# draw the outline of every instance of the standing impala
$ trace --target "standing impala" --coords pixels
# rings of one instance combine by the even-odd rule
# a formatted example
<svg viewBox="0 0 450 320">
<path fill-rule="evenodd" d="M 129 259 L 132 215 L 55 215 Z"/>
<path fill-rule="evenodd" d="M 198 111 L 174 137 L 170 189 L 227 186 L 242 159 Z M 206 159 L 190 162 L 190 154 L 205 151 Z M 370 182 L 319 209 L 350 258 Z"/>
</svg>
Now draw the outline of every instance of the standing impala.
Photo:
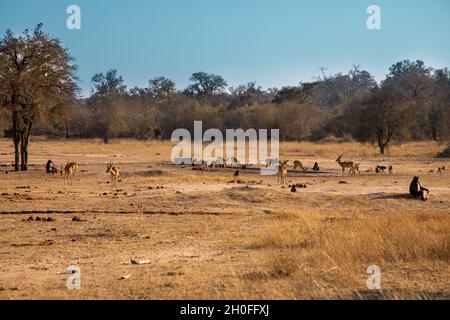
<svg viewBox="0 0 450 320">
<path fill-rule="evenodd" d="M 75 162 L 68 162 L 65 167 L 61 169 L 61 175 L 64 175 L 64 187 L 67 179 L 68 185 L 73 185 L 73 177 L 74 173 L 78 171 L 78 164 Z"/>
<path fill-rule="evenodd" d="M 110 173 L 111 175 L 111 184 L 113 188 L 116 187 L 117 180 L 119 176 L 119 169 L 113 165 L 111 161 L 108 165 L 107 163 L 107 168 L 106 173 Z"/>
<path fill-rule="evenodd" d="M 336 160 L 341 167 L 342 169 L 342 175 L 344 175 L 345 169 L 345 168 L 349 168 L 349 173 L 352 172 L 354 173 L 354 162 L 350 161 L 341 161 L 342 155 L 341 156 L 340 154 Z"/>
<path fill-rule="evenodd" d="M 284 160 L 286 161 L 279 161 L 278 170 L 278 183 L 284 185 L 286 184 L 286 182 L 288 170 L 287 163 L 288 165 L 288 160 Z"/>
</svg>

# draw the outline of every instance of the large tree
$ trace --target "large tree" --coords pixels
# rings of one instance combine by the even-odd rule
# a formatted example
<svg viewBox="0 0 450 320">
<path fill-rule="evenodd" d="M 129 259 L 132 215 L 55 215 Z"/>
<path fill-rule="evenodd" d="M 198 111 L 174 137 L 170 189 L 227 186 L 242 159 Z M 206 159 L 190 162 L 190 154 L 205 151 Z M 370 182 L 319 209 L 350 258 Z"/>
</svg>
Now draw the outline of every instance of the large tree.
<svg viewBox="0 0 450 320">
<path fill-rule="evenodd" d="M 220 76 L 213 74 L 209 74 L 205 72 L 198 72 L 191 75 L 190 81 L 193 83 L 185 89 L 185 93 L 189 96 L 200 98 L 211 96 L 215 94 L 218 94 L 223 92 L 227 86 L 227 82 Z"/>
<path fill-rule="evenodd" d="M 64 107 L 74 96 L 77 88 L 75 73 L 76 68 L 68 51 L 57 38 L 53 38 L 42 31 L 42 24 L 38 24 L 32 32 L 25 30 L 20 36 L 15 36 L 11 30 L 7 30 L 4 36 L 0 41 L 0 105 L 10 111 L 12 122 L 12 133 L 15 150 L 15 171 L 28 170 L 28 148 L 33 124 L 39 116 L 45 116 L 54 109 Z"/>
<path fill-rule="evenodd" d="M 359 111 L 353 134 L 355 138 L 361 141 L 372 141 L 376 142 L 379 148 L 380 154 L 384 155 L 386 150 L 391 144 L 393 140 L 402 136 L 403 130 L 407 125 L 409 113 L 411 109 L 410 103 L 402 95 L 388 87 L 383 86 L 374 88 L 370 96 L 364 99 L 363 106 Z"/>
<path fill-rule="evenodd" d="M 164 101 L 167 99 L 173 98 L 177 93 L 176 89 L 175 84 L 171 79 L 162 76 L 160 77 L 154 78 L 149 80 L 149 84 L 148 91 L 150 95 L 158 101 Z"/>
<path fill-rule="evenodd" d="M 89 104 L 98 123 L 98 129 L 101 136 L 103 137 L 104 143 L 108 143 L 112 134 L 118 125 L 117 106 L 120 98 L 126 95 L 126 88 L 122 76 L 118 75 L 117 70 L 111 69 L 106 74 L 100 73 L 96 74 L 92 77 L 93 93 L 89 100 Z"/>
</svg>

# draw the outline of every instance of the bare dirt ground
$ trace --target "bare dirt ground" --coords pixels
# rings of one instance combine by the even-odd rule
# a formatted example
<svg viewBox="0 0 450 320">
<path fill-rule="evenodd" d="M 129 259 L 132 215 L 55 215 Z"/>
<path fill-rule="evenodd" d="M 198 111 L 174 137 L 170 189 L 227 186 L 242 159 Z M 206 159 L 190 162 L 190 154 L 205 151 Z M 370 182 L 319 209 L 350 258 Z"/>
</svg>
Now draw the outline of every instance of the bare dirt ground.
<svg viewBox="0 0 450 320">
<path fill-rule="evenodd" d="M 449 160 L 432 158 L 445 147 L 432 143 L 416 143 L 393 147 L 382 160 L 374 147 L 354 143 L 338 144 L 282 143 L 280 149 L 282 159 L 300 160 L 310 169 L 317 160 L 321 167 L 321 173 L 289 171 L 288 184 L 306 183 L 307 188 L 293 193 L 277 184 L 276 176 L 260 176 L 258 170 L 241 170 L 239 178 L 233 178 L 233 169 L 220 169 L 203 172 L 193 171 L 190 166 L 178 167 L 170 164 L 171 142 L 142 142 L 118 140 L 106 145 L 97 140 L 75 141 L 35 139 L 30 146 L 30 171 L 12 172 L 13 148 L 10 140 L 0 140 L 0 299 L 317 299 L 450 299 L 450 175 L 437 175 L 436 167 L 449 164 Z M 49 158 L 59 165 L 74 160 L 81 166 L 72 186 L 65 186 L 62 176 L 45 173 L 45 164 Z M 423 184 L 432 190 L 428 202 L 409 199 L 407 192 L 413 175 L 420 175 Z M 361 163 L 361 175 L 341 177 L 339 165 L 334 161 L 341 152 L 347 158 Z M 371 264 L 381 267 L 382 290 L 368 290 L 366 270 Z M 67 266 L 77 265 L 81 271 L 81 290 L 67 290 Z M 110 160 L 120 167 L 121 175 L 117 188 L 112 188 L 105 170 Z M 372 170 L 379 161 L 394 165 L 394 174 L 376 174 Z M 151 262 L 144 265 L 130 264 L 131 257 Z M 52 217 L 52 221 L 28 221 L 29 216 L 44 218 Z"/>
</svg>

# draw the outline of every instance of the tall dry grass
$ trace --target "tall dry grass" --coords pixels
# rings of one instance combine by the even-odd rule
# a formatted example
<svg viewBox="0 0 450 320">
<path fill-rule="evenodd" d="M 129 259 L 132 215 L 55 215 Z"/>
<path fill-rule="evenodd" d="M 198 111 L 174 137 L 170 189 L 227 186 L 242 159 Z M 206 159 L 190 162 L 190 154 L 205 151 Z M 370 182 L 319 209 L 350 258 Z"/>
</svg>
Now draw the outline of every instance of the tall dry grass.
<svg viewBox="0 0 450 320">
<path fill-rule="evenodd" d="M 264 258 L 254 264 L 259 265 L 258 270 L 251 274 L 250 280 L 256 281 L 261 280 L 265 281 L 283 278 L 294 285 L 300 279 L 311 298 L 330 296 L 330 291 L 334 297 L 348 298 L 349 294 L 365 290 L 365 270 L 370 265 L 379 265 L 384 273 L 388 273 L 394 270 L 401 264 L 421 268 L 426 268 L 437 263 L 446 264 L 450 263 L 450 217 L 446 215 L 413 213 L 389 212 L 382 215 L 371 216 L 362 214 L 347 216 L 338 212 L 325 216 L 319 212 L 304 214 L 295 209 L 277 211 L 274 216 L 268 219 L 264 226 L 253 233 L 250 247 L 261 251 Z M 389 297 L 399 299 L 411 297 L 414 291 L 409 283 L 401 285 L 397 284 L 394 291 Z M 418 296 L 412 298 L 424 298 Z"/>
</svg>

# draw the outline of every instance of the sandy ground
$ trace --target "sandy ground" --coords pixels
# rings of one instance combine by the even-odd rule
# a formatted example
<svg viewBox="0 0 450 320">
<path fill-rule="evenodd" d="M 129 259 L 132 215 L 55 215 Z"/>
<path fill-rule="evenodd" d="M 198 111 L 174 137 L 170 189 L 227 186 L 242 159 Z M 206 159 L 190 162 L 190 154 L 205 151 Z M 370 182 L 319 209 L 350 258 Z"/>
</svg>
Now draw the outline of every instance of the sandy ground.
<svg viewBox="0 0 450 320">
<path fill-rule="evenodd" d="M 334 157 L 303 150 L 286 154 L 287 159 L 300 159 L 310 169 L 316 160 L 321 166 L 320 173 L 289 171 L 288 184 L 306 183 L 307 188 L 292 194 L 289 188 L 278 185 L 276 177 L 261 176 L 258 170 L 240 170 L 240 178 L 233 178 L 233 169 L 221 169 L 204 172 L 193 171 L 190 166 L 177 167 L 169 163 L 170 144 L 120 141 L 106 146 L 96 141 L 35 141 L 30 152 L 30 170 L 26 172 L 11 172 L 12 152 L 10 140 L 0 140 L 0 299 L 64 299 L 68 298 L 149 299 L 196 299 L 235 298 L 239 299 L 392 298 L 450 298 L 449 259 L 444 246 L 449 245 L 450 175 L 438 175 L 429 171 L 449 163 L 444 159 L 434 159 L 427 154 L 413 158 L 399 153 L 383 160 L 394 165 L 394 175 L 365 172 L 381 160 L 373 156 L 362 157 L 348 148 L 347 153 L 361 163 L 361 174 L 356 176 L 342 176 Z M 427 227 L 439 236 L 434 245 L 445 252 L 432 258 L 417 254 L 412 258 L 387 258 L 381 255 L 378 262 L 355 254 L 353 259 L 339 265 L 338 260 L 315 265 L 316 257 L 322 255 L 324 249 L 318 246 L 311 249 L 257 245 L 278 216 L 287 210 L 294 212 L 299 218 L 286 217 L 286 225 L 306 225 L 305 217 L 311 216 L 314 226 L 331 233 L 338 228 L 345 233 L 347 220 L 384 222 L 388 227 L 391 215 L 416 216 L 418 221 L 429 215 L 437 220 Z M 45 173 L 45 164 L 48 158 L 59 164 L 75 160 L 80 167 L 72 186 L 65 185 L 62 176 Z M 383 266 L 383 291 L 369 291 L 366 285 L 366 267 L 373 263 Z M 431 191 L 428 202 L 411 200 L 407 194 L 410 180 L 416 174 Z M 284 276 L 267 276 L 290 251 L 295 257 L 295 271 L 280 273 Z M 81 271 L 81 290 L 68 290 L 66 286 L 67 274 L 66 267 L 77 265 Z M 113 161 L 122 170 L 117 188 L 112 188 L 105 170 L 108 161 Z M 29 217 L 52 217 L 54 221 L 27 221 Z M 130 264 L 131 257 L 151 262 L 144 265 Z M 343 269 L 350 262 L 349 269 L 333 275 L 333 268 Z M 82 221 L 72 221 L 76 215 Z M 400 223 L 396 217 L 392 223 Z"/>
</svg>

